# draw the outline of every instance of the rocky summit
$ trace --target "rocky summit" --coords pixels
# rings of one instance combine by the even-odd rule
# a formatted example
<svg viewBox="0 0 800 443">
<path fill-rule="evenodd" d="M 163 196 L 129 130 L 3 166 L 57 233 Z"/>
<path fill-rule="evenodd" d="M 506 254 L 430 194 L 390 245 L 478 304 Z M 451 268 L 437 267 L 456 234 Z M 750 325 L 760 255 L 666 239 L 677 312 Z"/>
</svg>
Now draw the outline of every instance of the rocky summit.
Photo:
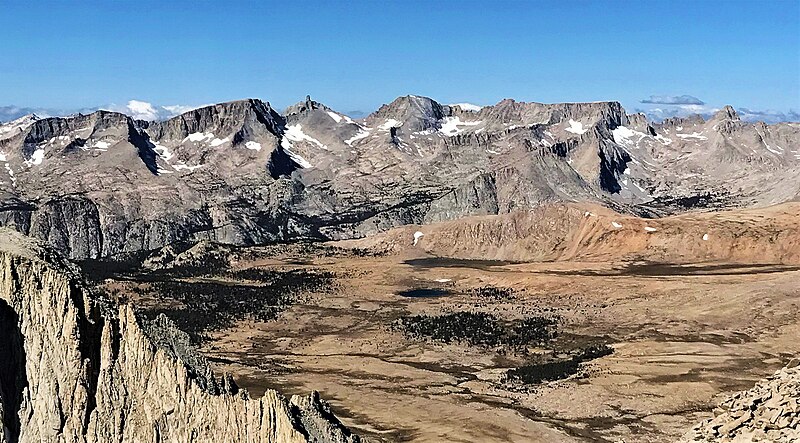
<svg viewBox="0 0 800 443">
<path fill-rule="evenodd" d="M 209 240 L 237 246 L 297 240 L 337 240 L 359 238 L 400 226 L 447 221 L 469 216 L 505 214 L 554 202 L 593 202 L 627 214 L 650 217 L 710 208 L 756 207 L 796 200 L 800 194 L 800 123 L 767 124 L 742 122 L 733 108 L 726 107 L 711 118 L 691 117 L 652 122 L 640 114 L 628 115 L 618 102 L 543 104 L 504 100 L 492 106 L 447 105 L 419 95 L 398 98 L 362 120 L 353 119 L 309 98 L 279 113 L 268 103 L 253 98 L 195 109 L 165 121 L 141 121 L 119 113 L 103 111 L 60 118 L 42 118 L 32 115 L 0 125 L 0 223 L 43 241 L 73 259 L 95 258 L 153 249 L 179 241 Z"/>
</svg>

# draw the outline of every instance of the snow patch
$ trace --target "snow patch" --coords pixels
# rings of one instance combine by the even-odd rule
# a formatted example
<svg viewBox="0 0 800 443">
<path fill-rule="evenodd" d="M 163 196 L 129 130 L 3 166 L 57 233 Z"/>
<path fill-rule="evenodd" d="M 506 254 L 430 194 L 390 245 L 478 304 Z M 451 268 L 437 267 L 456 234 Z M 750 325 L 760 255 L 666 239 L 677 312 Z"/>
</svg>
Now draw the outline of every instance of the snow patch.
<svg viewBox="0 0 800 443">
<path fill-rule="evenodd" d="M 184 139 L 184 143 L 187 140 L 194 142 L 200 142 L 207 139 L 214 139 L 215 135 L 212 133 L 203 133 L 198 132 L 190 134 Z"/>
<path fill-rule="evenodd" d="M 461 121 L 459 117 L 446 117 L 441 125 L 440 132 L 448 136 L 452 136 L 457 134 L 463 130 L 458 126 L 474 126 L 478 125 L 482 123 L 482 121 Z"/>
<path fill-rule="evenodd" d="M 252 141 L 247 141 L 245 144 L 245 148 L 252 150 L 259 151 L 261 150 L 262 146 L 260 143 Z"/>
<path fill-rule="evenodd" d="M 571 132 L 575 134 L 582 135 L 588 130 L 583 128 L 583 124 L 580 122 L 570 119 L 569 122 L 569 127 L 565 128 L 566 131 Z"/>
<path fill-rule="evenodd" d="M 210 146 L 215 147 L 223 144 L 229 141 L 229 139 L 228 137 L 222 138 L 224 139 L 215 138 L 211 141 Z"/>
<path fill-rule="evenodd" d="M 98 141 L 91 147 L 94 149 L 106 151 L 109 148 L 111 144 L 107 142 L 102 141 Z"/>
<path fill-rule="evenodd" d="M 164 160 L 166 161 L 170 160 L 173 156 L 174 155 L 170 152 L 169 152 L 168 148 L 164 146 L 157 143 L 155 143 L 153 150 L 160 157 Z M 172 171 L 167 171 L 170 172 Z"/>
<path fill-rule="evenodd" d="M 388 119 L 382 124 L 378 126 L 378 129 L 385 130 L 389 130 L 390 128 L 394 128 L 402 126 L 402 123 L 397 120 L 392 118 L 393 119 Z"/>
<path fill-rule="evenodd" d="M 612 134 L 614 141 L 618 144 L 628 146 L 635 145 L 639 141 L 647 135 L 643 133 L 638 131 L 632 130 L 624 126 L 620 126 L 612 130 Z M 633 140 L 634 137 L 638 137 L 638 140 Z"/>
<path fill-rule="evenodd" d="M 7 162 L 7 158 L 6 154 L 2 151 L 0 151 L 0 161 L 3 162 Z"/>
<path fill-rule="evenodd" d="M 287 125 L 284 135 L 287 138 L 292 141 L 298 142 L 301 141 L 307 141 L 315 144 L 321 148 L 328 149 L 327 147 L 320 142 L 314 138 L 304 133 L 300 124 L 288 126 Z"/>
<path fill-rule="evenodd" d="M 24 163 L 28 166 L 36 165 L 40 165 L 42 162 L 44 157 L 44 153 L 45 153 L 43 149 L 36 149 L 32 154 L 29 160 L 26 160 Z"/>
</svg>

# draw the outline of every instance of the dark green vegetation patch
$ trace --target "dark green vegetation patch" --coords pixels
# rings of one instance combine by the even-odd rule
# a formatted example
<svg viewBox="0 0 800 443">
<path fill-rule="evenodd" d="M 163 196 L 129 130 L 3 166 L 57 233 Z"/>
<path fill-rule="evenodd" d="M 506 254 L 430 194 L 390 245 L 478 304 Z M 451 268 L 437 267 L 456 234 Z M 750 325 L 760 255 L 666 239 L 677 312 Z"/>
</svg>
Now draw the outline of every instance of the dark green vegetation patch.
<svg viewBox="0 0 800 443">
<path fill-rule="evenodd" d="M 220 281 L 194 281 L 174 280 L 151 282 L 151 291 L 161 300 L 167 302 L 178 302 L 179 307 L 157 308 L 144 312 L 145 317 L 152 318 L 162 313 L 171 319 L 181 330 L 185 331 L 197 342 L 206 339 L 209 332 L 230 327 L 238 320 L 249 319 L 260 321 L 274 320 L 280 313 L 299 300 L 302 294 L 328 291 L 333 285 L 333 273 L 302 270 L 279 271 L 258 269 L 242 271 L 233 274 L 240 278 L 256 282 L 260 284 L 232 284 Z"/>
<path fill-rule="evenodd" d="M 521 347 L 544 344 L 556 336 L 556 319 L 541 317 L 530 317 L 518 320 L 503 320 L 489 313 L 477 312 L 455 312 L 446 314 L 433 316 L 423 315 L 404 317 L 398 320 L 399 326 L 404 333 L 409 337 L 417 339 L 430 339 L 447 343 L 462 342 L 475 346 L 493 347 L 502 346 Z"/>
<path fill-rule="evenodd" d="M 506 372 L 505 379 L 506 382 L 527 384 L 537 384 L 547 381 L 551 381 L 563 379 L 579 373 L 581 368 L 581 364 L 613 353 L 613 348 L 605 344 L 591 345 L 584 348 L 574 351 L 570 357 L 559 359 L 541 359 L 541 361 L 535 362 L 516 368 L 511 369 Z"/>
</svg>

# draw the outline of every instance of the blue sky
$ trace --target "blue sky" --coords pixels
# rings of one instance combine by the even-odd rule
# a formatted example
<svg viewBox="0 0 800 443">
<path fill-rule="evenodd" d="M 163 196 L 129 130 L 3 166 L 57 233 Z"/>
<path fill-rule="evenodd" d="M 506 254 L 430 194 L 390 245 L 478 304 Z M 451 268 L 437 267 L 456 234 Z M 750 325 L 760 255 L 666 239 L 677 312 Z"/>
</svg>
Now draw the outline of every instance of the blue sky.
<svg viewBox="0 0 800 443">
<path fill-rule="evenodd" d="M 726 104 L 755 111 L 800 112 L 800 0 L 746 1 L 497 1 L 387 2 L 383 1 L 257 2 L 44 1 L 32 2 L 0 0 L 0 105 L 71 109 L 124 104 L 133 99 L 164 105 L 197 105 L 255 96 L 282 108 L 308 95 L 341 111 L 370 111 L 402 94 L 428 95 L 444 103 L 467 102 L 490 105 L 504 98 L 545 102 L 620 100 L 630 112 L 637 108 L 708 110 Z M 704 105 L 645 104 L 640 101 L 673 101 L 686 94 Z"/>
</svg>

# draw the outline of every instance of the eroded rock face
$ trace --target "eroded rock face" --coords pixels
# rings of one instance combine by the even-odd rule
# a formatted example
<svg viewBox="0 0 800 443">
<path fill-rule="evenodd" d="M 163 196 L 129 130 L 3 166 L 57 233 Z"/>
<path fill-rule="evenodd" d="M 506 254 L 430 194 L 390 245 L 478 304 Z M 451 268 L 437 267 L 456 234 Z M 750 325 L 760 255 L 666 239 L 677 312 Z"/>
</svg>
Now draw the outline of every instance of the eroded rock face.
<svg viewBox="0 0 800 443">
<path fill-rule="evenodd" d="M 767 379 L 760 382 L 752 389 L 734 394 L 721 403 L 716 411 L 717 416 L 698 425 L 684 436 L 683 442 L 716 442 L 720 443 L 739 442 L 791 442 L 800 441 L 800 359 L 793 359 L 786 367 L 778 371 Z"/>
<path fill-rule="evenodd" d="M 80 277 L 70 265 L 18 233 L 3 229 L 0 233 L 0 403 L 3 427 L 2 443 L 44 442 L 271 442 L 316 442 L 349 443 L 360 441 L 331 414 L 327 405 L 315 394 L 288 400 L 275 391 L 268 390 L 261 399 L 252 399 L 226 376 L 217 381 L 202 358 L 192 353 L 188 341 L 164 318 L 150 324 L 141 324 L 130 306 L 117 306 L 92 297 L 80 284 Z"/>
</svg>

